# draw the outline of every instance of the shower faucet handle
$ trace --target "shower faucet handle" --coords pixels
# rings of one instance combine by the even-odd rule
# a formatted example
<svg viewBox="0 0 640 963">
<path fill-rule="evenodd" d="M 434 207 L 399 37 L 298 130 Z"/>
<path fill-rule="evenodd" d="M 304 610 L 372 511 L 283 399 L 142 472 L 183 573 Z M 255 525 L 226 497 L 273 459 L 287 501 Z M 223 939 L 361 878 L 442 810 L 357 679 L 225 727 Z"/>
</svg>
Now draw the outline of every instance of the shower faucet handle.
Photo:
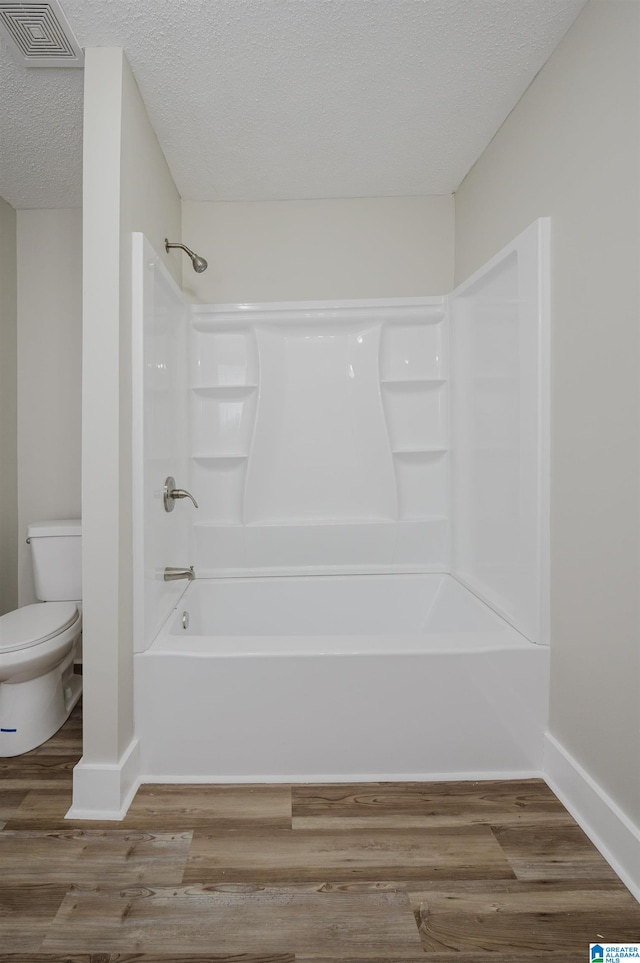
<svg viewBox="0 0 640 963">
<path fill-rule="evenodd" d="M 166 512 L 170 512 L 174 509 L 176 499 L 189 498 L 193 503 L 195 508 L 199 508 L 194 496 L 186 490 L 175 487 L 175 480 L 172 476 L 168 476 L 165 481 L 163 492 L 163 499 L 164 507 Z"/>
<path fill-rule="evenodd" d="M 198 508 L 198 504 L 192 494 L 187 491 L 183 489 L 173 489 L 168 493 L 168 497 L 172 499 L 190 498 L 195 508 Z"/>
</svg>

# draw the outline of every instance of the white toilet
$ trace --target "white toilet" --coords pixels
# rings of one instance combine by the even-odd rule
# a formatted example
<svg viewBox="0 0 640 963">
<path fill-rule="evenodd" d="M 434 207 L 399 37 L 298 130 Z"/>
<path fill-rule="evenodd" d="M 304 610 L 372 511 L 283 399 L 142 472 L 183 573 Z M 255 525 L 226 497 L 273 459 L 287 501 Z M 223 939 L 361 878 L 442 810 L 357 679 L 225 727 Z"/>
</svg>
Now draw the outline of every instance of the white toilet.
<svg viewBox="0 0 640 963">
<path fill-rule="evenodd" d="M 82 677 L 72 671 L 82 627 L 81 606 L 82 589 L 81 570 L 81 522 L 76 520 L 38 522 L 28 526 L 27 533 L 31 548 L 36 594 L 41 601 L 0 616 L 0 757 L 14 756 L 28 751 L 47 741 L 65 722 L 82 693 Z"/>
</svg>

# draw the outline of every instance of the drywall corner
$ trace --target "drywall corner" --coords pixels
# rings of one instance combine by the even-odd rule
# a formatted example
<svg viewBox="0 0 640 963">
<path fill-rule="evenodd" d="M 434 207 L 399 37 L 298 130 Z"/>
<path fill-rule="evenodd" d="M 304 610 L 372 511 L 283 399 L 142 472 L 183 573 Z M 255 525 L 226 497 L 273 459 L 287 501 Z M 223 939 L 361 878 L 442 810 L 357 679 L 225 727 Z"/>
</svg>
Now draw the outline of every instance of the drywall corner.
<svg viewBox="0 0 640 963">
<path fill-rule="evenodd" d="M 15 210 L 0 197 L 0 469 L 2 480 L 2 498 L 0 502 L 0 543 L 2 547 L 0 558 L 0 615 L 18 607 L 18 495 L 17 472 L 17 222 Z"/>
</svg>

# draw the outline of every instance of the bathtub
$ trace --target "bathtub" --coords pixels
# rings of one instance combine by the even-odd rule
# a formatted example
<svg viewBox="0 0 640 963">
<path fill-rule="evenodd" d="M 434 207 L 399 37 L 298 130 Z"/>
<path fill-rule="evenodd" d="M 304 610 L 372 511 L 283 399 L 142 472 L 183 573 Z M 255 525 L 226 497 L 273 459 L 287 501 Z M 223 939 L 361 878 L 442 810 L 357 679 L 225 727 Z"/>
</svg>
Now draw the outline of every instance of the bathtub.
<svg viewBox="0 0 640 963">
<path fill-rule="evenodd" d="M 134 656 L 136 715 L 143 782 L 306 782 L 510 778 L 540 775 L 547 713 L 549 650 L 528 641 L 450 575 L 415 574 L 210 579 L 191 582 L 150 647 Z"/>
</svg>

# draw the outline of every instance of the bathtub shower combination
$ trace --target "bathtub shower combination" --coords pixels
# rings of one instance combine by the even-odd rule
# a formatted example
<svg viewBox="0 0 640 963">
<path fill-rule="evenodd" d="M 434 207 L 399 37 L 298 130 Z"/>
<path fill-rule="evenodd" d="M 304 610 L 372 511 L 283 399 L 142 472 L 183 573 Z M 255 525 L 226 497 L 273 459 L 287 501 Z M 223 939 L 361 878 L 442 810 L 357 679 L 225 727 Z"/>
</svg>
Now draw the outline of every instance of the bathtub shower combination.
<svg viewBox="0 0 640 963">
<path fill-rule="evenodd" d="M 146 240 L 134 234 L 135 323 L 135 712 L 143 781 L 305 781 L 508 777 L 539 774 L 548 708 L 548 222 L 540 219 L 449 297 L 392 300 L 189 306 Z M 168 478 L 193 495 L 165 511 L 163 492 Z M 195 581 L 164 581 L 164 569 L 194 565 Z"/>
</svg>

